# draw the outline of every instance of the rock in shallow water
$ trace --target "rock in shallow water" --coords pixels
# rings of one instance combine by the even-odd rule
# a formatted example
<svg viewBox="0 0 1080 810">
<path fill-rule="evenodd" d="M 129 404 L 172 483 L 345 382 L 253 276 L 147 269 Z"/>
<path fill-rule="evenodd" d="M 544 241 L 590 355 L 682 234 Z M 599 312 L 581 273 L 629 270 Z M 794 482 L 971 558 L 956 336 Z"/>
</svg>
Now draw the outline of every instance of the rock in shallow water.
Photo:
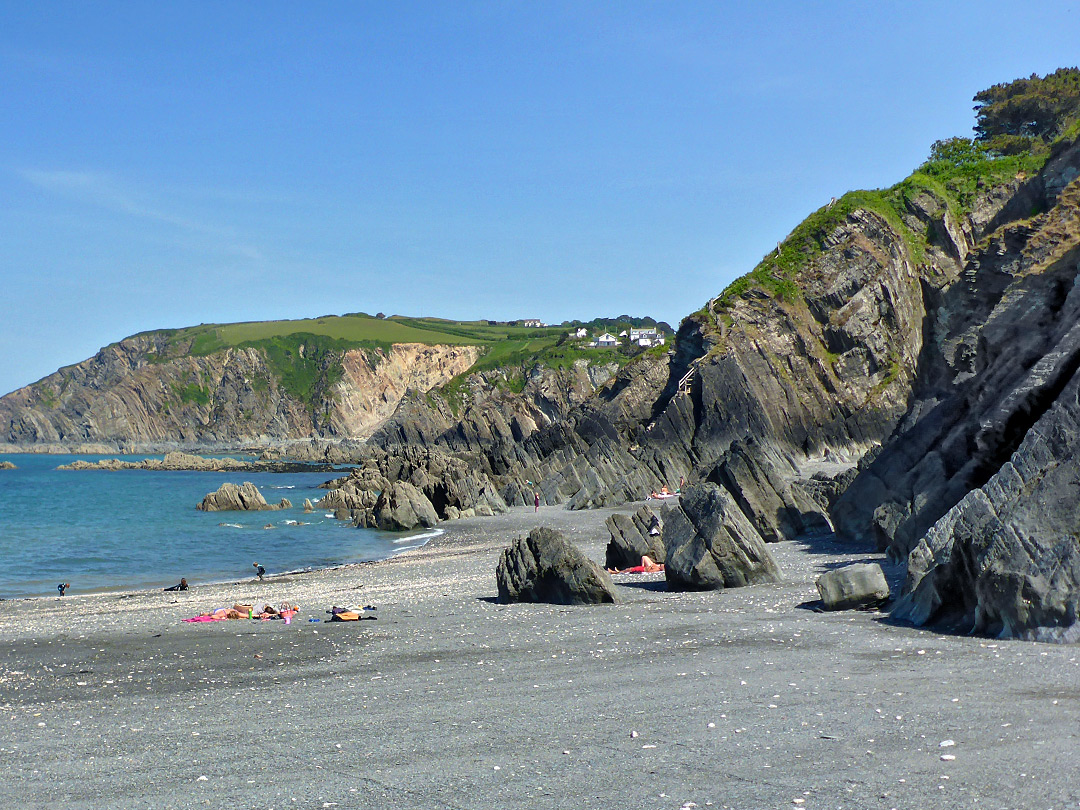
<svg viewBox="0 0 1080 810">
<path fill-rule="evenodd" d="M 276 506 L 267 503 L 255 485 L 250 482 L 244 482 L 241 486 L 231 483 L 225 483 L 215 492 L 207 494 L 202 501 L 196 508 L 202 511 L 256 511 L 275 510 L 291 508 L 291 502 L 283 498 Z"/>
</svg>

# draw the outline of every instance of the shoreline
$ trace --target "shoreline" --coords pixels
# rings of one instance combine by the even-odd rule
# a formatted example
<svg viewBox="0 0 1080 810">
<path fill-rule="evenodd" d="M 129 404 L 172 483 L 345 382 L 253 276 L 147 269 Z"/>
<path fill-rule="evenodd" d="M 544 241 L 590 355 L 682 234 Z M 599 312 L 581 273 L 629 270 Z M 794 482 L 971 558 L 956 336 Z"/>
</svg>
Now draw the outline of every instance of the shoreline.
<svg viewBox="0 0 1080 810">
<path fill-rule="evenodd" d="M 725 591 L 668 593 L 661 574 L 616 575 L 619 604 L 576 607 L 496 603 L 495 565 L 503 547 L 539 524 L 560 530 L 591 559 L 602 562 L 608 514 L 636 509 L 633 505 L 572 513 L 560 507 L 516 507 L 503 516 L 464 519 L 424 546 L 384 560 L 315 571 L 272 583 L 196 587 L 193 591 L 43 598 L 0 603 L 0 809 L 58 804 L 71 808 L 318 807 L 523 808 L 747 808 L 1065 807 L 1080 801 L 1071 773 L 1080 747 L 1076 647 L 947 635 L 895 623 L 880 611 L 820 613 L 808 608 L 817 574 L 841 564 L 883 558 L 826 539 L 770 544 L 785 580 Z M 179 620 L 240 599 L 260 604 L 299 601 L 302 610 L 290 626 L 279 621 L 184 624 Z M 323 623 L 333 606 L 375 605 L 377 621 Z M 884 563 L 893 584 L 903 572 Z"/>
<path fill-rule="evenodd" d="M 403 535 L 401 539 L 392 542 L 404 545 L 414 540 L 425 539 L 423 543 L 397 549 L 386 556 L 374 559 L 343 562 L 331 565 L 287 570 L 266 575 L 264 583 L 282 582 L 294 577 L 317 574 L 324 571 L 332 571 L 355 566 L 366 566 L 376 564 L 412 552 L 422 550 L 447 530 L 441 525 L 431 529 L 426 529 L 415 535 Z M 165 592 L 163 588 L 155 585 L 146 587 L 136 585 L 111 588 L 103 588 L 72 592 L 63 596 L 52 594 L 37 594 L 0 597 L 0 605 L 17 602 L 39 600 L 73 600 L 82 597 L 112 596 L 122 598 Z M 173 593 L 188 593 L 198 588 L 234 586 L 238 587 L 248 584 L 259 584 L 259 579 L 252 577 L 247 579 L 224 578 L 190 583 L 188 591 L 178 591 Z"/>
</svg>

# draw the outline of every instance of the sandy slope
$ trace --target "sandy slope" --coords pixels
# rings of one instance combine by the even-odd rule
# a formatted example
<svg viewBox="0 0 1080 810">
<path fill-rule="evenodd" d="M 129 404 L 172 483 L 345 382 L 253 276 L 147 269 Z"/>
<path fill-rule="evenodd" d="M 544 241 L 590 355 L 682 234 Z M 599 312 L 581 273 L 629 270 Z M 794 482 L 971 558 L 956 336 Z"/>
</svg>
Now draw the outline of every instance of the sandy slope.
<svg viewBox="0 0 1080 810">
<path fill-rule="evenodd" d="M 0 807 L 131 808 L 213 807 L 640 808 L 720 807 L 755 808 L 1076 807 L 1080 784 L 1072 775 L 1080 748 L 1080 651 L 1070 648 L 937 635 L 885 622 L 878 613 L 821 614 L 797 606 L 816 597 L 812 579 L 829 565 L 868 557 L 829 544 L 772 546 L 787 581 L 724 593 L 667 594 L 661 576 L 621 576 L 622 605 L 585 608 L 494 604 L 497 553 L 510 539 L 539 524 L 562 528 L 595 559 L 602 560 L 607 510 L 574 513 L 548 508 L 449 524 L 449 532 L 423 549 L 380 564 L 356 566 L 261 584 L 197 588 L 184 594 L 146 593 L 0 602 Z M 336 604 L 376 604 L 379 620 L 347 624 L 248 622 L 188 625 L 180 618 L 238 599 L 300 602 L 309 618 Z"/>
</svg>

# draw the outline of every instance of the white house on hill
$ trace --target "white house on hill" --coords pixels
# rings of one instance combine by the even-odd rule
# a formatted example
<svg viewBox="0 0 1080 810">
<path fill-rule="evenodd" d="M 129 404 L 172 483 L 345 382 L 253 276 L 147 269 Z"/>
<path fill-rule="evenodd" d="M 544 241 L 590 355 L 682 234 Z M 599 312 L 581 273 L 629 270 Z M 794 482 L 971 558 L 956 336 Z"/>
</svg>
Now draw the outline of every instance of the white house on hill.
<svg viewBox="0 0 1080 810">
<path fill-rule="evenodd" d="M 585 327 L 580 327 L 575 330 L 571 330 L 569 333 L 569 336 L 575 338 L 580 339 L 588 337 L 588 331 Z"/>
<path fill-rule="evenodd" d="M 597 337 L 595 342 L 596 342 L 597 347 L 606 348 L 616 347 L 619 343 L 618 339 L 613 335 L 605 332 Z"/>
<path fill-rule="evenodd" d="M 655 328 L 646 328 L 638 329 L 632 328 L 630 331 L 630 342 L 643 347 L 647 347 L 665 344 L 665 337 Z"/>
</svg>

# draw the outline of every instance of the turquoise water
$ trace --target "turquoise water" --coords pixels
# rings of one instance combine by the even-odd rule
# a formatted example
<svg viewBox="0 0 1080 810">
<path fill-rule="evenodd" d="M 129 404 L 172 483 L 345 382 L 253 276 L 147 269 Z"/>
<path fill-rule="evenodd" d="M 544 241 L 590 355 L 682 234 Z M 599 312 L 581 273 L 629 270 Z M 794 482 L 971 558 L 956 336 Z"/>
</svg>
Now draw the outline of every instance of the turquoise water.
<svg viewBox="0 0 1080 810">
<path fill-rule="evenodd" d="M 316 486 L 341 474 L 327 473 L 235 473 L 127 471 L 56 471 L 56 466 L 81 458 L 92 461 L 113 456 L 21 455 L 0 455 L 0 460 L 16 463 L 18 470 L 0 470 L 0 598 L 55 594 L 58 582 L 70 582 L 69 593 L 165 587 L 186 577 L 190 584 L 238 580 L 254 576 L 253 562 L 258 561 L 272 574 L 384 558 L 423 543 L 431 534 L 402 535 L 359 529 L 328 516 L 326 510 L 303 513 L 304 498 L 316 501 L 326 493 Z M 201 512 L 195 508 L 202 498 L 225 482 L 252 481 L 271 504 L 288 497 L 294 508 L 275 512 Z"/>
</svg>

